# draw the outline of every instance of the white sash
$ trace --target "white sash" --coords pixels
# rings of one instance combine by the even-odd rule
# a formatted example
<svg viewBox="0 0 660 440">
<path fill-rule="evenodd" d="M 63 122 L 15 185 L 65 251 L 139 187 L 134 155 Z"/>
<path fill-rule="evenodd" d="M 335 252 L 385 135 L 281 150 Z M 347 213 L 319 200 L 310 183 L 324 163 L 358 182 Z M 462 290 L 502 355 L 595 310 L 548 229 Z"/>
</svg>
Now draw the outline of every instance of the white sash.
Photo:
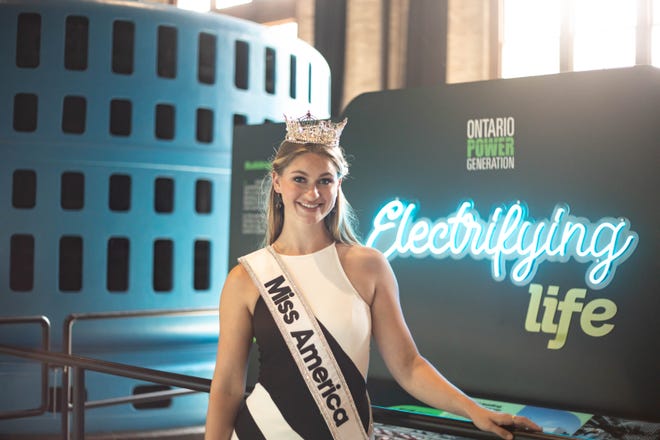
<svg viewBox="0 0 660 440">
<path fill-rule="evenodd" d="M 301 293 L 296 287 L 281 260 L 272 247 L 269 246 L 238 259 L 257 286 L 280 331 L 305 382 L 335 440 L 347 440 L 368 439 L 346 381 L 312 311 Z"/>
</svg>

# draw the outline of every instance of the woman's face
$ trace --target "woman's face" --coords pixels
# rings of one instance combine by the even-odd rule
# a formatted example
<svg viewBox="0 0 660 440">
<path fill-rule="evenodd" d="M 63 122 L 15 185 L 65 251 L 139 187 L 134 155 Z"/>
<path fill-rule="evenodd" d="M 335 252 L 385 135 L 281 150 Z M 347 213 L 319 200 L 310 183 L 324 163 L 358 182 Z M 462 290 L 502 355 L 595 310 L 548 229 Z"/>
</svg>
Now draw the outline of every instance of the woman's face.
<svg viewBox="0 0 660 440">
<path fill-rule="evenodd" d="M 313 153 L 304 153 L 295 159 L 279 174 L 273 172 L 273 186 L 275 191 L 281 194 L 285 212 L 285 219 L 289 220 L 294 218 L 306 224 L 313 224 L 322 221 L 334 207 L 341 181 L 337 176 L 337 170 L 329 159 L 321 155 Z"/>
</svg>

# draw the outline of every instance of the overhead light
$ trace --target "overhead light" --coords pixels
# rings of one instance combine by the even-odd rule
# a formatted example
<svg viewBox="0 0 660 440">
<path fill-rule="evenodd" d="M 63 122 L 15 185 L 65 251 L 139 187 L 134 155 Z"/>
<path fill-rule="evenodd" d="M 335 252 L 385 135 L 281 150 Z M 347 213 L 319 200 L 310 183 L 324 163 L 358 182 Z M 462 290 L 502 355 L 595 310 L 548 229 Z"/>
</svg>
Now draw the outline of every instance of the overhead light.
<svg viewBox="0 0 660 440">
<path fill-rule="evenodd" d="M 221 9 L 235 6 L 245 4 L 251 3 L 253 1 L 251 0 L 216 0 L 215 3 L 215 8 L 217 9 Z"/>
<path fill-rule="evenodd" d="M 211 8 L 211 0 L 177 0 L 177 8 L 198 12 L 209 12 Z"/>
<path fill-rule="evenodd" d="M 198 12 L 210 12 L 212 5 L 212 0 L 177 0 L 177 5 L 179 8 Z M 252 3 L 252 0 L 215 0 L 215 9 L 222 9 L 244 4 Z"/>
</svg>

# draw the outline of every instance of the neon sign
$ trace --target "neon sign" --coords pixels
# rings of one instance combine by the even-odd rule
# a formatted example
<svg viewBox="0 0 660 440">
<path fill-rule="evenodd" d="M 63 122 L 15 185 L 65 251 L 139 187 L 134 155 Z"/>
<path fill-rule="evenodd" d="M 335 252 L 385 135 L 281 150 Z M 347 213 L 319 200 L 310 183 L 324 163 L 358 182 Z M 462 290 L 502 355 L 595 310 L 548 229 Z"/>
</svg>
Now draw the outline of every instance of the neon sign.
<svg viewBox="0 0 660 440">
<path fill-rule="evenodd" d="M 425 218 L 413 219 L 418 206 L 395 199 L 385 204 L 376 215 L 366 245 L 381 250 L 388 259 L 411 256 L 422 258 L 430 255 L 439 259 L 450 257 L 460 259 L 469 256 L 477 260 L 486 259 L 491 260 L 491 276 L 501 282 L 506 276 L 506 264 L 511 261 L 510 278 L 515 285 L 523 286 L 531 282 L 540 264 L 545 261 L 566 263 L 571 258 L 581 263 L 591 263 L 585 274 L 586 284 L 593 289 L 601 289 L 607 286 L 613 278 L 617 267 L 632 254 L 638 243 L 638 234 L 630 230 L 630 224 L 627 219 L 603 218 L 594 223 L 585 218 L 570 215 L 569 206 L 558 204 L 549 218 L 538 221 L 529 218 L 526 205 L 520 202 L 496 207 L 487 219 L 482 219 L 475 208 L 472 200 L 463 201 L 454 213 L 434 221 Z"/>
</svg>

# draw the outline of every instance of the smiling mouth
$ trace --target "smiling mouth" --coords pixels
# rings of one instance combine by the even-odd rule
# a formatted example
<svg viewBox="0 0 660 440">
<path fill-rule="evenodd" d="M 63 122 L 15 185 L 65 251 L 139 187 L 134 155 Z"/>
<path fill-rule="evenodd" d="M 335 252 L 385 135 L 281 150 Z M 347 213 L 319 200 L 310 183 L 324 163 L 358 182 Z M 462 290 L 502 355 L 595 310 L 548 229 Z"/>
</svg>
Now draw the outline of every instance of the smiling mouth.
<svg viewBox="0 0 660 440">
<path fill-rule="evenodd" d="M 299 202 L 299 204 L 305 208 L 312 209 L 316 208 L 321 206 L 321 204 L 308 204 L 303 202 Z"/>
</svg>

